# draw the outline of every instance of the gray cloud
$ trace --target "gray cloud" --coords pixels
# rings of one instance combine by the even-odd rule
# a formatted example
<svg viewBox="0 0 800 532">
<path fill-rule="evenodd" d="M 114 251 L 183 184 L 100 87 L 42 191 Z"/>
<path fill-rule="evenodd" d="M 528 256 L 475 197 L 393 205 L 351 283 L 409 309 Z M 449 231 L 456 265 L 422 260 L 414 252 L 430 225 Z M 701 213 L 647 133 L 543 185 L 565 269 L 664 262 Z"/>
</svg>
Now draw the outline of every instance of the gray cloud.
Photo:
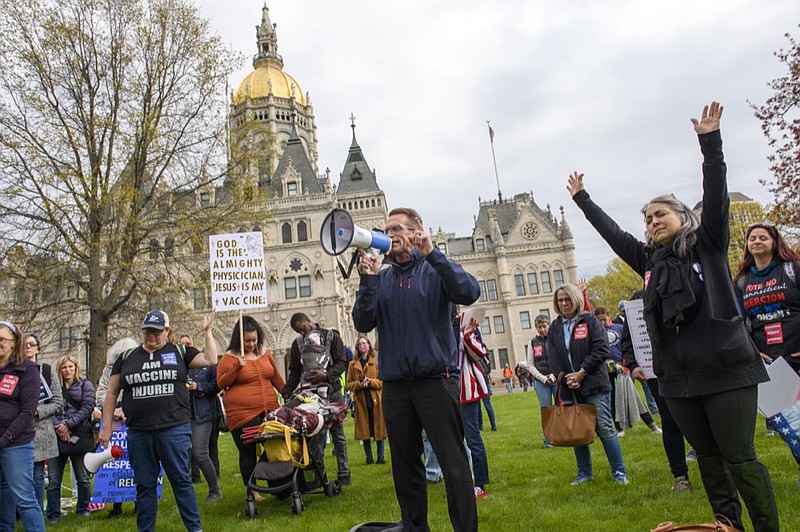
<svg viewBox="0 0 800 532">
<path fill-rule="evenodd" d="M 771 199 L 757 179 L 768 177 L 767 144 L 746 101 L 761 102 L 770 94 L 765 83 L 784 72 L 772 53 L 787 44 L 785 32 L 797 33 L 798 13 L 795 0 L 760 2 L 755 0 L 648 2 L 545 2 L 412 0 L 404 2 L 305 0 L 290 1 L 269 1 L 271 19 L 278 24 L 279 49 L 287 70 L 311 95 L 317 119 L 321 169 L 328 166 L 338 178 L 350 143 L 349 112 L 357 116 L 357 136 L 392 206 L 408 205 L 419 208 L 429 226 L 470 235 L 478 198 L 495 199 L 497 191 L 485 119 L 492 119 L 500 183 L 505 198 L 530 190 L 541 207 L 563 205 L 575 237 L 581 276 L 600 274 L 613 255 L 572 205 L 564 186 L 571 170 L 585 171 L 588 191 L 629 231 L 640 236 L 644 229 L 638 209 L 652 196 L 669 191 L 691 204 L 700 199 L 700 155 L 690 121 L 712 97 L 726 105 L 723 128 L 731 189 L 765 202 Z M 261 2 L 201 0 L 198 5 L 224 40 L 250 57 L 255 51 L 255 25 L 259 23 Z M 230 83 L 234 88 L 250 68 L 249 64 Z"/>
</svg>

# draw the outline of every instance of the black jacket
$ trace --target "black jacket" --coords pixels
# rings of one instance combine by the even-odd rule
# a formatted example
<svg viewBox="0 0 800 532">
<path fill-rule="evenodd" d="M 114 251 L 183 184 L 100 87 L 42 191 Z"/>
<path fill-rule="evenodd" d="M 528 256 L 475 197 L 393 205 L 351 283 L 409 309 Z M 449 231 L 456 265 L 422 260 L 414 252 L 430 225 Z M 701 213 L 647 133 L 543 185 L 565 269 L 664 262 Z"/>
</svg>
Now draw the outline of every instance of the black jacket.
<svg viewBox="0 0 800 532">
<path fill-rule="evenodd" d="M 605 359 L 610 356 L 610 349 L 605 328 L 598 318 L 590 313 L 586 312 L 579 315 L 570 340 L 570 347 L 573 369 L 578 372 L 582 367 L 587 373 L 578 392 L 580 402 L 582 396 L 612 391 Z M 547 351 L 552 373 L 558 376 L 559 372 L 569 373 L 574 372 L 570 366 L 564 339 L 564 317 L 560 316 L 552 322 L 548 332 L 547 343 Z M 572 400 L 572 394 L 562 381 L 561 396 L 563 400 Z M 583 339 L 576 338 L 576 334 L 582 326 L 588 328 L 587 333 Z"/>
<path fill-rule="evenodd" d="M 696 302 L 689 312 L 690 317 L 677 327 L 669 328 L 662 324 L 658 331 L 661 345 L 653 345 L 654 371 L 659 381 L 659 393 L 665 397 L 692 397 L 750 386 L 769 380 L 756 348 L 746 331 L 735 297 L 727 260 L 727 250 L 729 239 L 729 200 L 726 179 L 726 166 L 723 159 L 721 134 L 717 131 L 698 136 L 704 157 L 703 179 L 702 221 L 697 231 L 697 240 L 686 261 L 691 263 L 692 286 L 697 288 Z M 653 267 L 652 252 L 631 234 L 624 231 L 592 201 L 586 191 L 579 191 L 573 198 L 588 220 L 622 260 L 647 281 Z"/>
</svg>

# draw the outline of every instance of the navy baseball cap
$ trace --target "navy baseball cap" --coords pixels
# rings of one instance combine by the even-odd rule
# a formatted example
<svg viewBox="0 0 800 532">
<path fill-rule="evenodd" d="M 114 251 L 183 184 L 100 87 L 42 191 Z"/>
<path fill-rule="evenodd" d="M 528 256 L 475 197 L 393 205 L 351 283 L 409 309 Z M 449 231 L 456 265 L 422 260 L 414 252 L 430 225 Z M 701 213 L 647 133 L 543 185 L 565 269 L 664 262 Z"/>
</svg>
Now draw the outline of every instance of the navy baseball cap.
<svg viewBox="0 0 800 532">
<path fill-rule="evenodd" d="M 165 312 L 158 310 L 152 310 L 145 316 L 141 329 L 149 328 L 163 330 L 170 326 L 169 316 Z"/>
</svg>

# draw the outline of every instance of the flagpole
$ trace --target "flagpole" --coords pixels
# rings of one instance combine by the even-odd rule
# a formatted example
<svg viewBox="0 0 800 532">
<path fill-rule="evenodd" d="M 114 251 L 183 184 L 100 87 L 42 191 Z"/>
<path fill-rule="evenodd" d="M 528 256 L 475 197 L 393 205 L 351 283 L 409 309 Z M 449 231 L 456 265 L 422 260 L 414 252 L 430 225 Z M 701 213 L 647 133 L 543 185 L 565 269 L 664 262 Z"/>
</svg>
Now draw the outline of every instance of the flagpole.
<svg viewBox="0 0 800 532">
<path fill-rule="evenodd" d="M 503 203 L 502 194 L 500 188 L 498 171 L 497 169 L 496 158 L 494 149 L 493 142 L 494 133 L 490 125 L 490 120 L 486 121 L 489 130 L 490 142 L 491 149 L 495 174 L 498 191 L 498 198 L 500 203 Z"/>
</svg>

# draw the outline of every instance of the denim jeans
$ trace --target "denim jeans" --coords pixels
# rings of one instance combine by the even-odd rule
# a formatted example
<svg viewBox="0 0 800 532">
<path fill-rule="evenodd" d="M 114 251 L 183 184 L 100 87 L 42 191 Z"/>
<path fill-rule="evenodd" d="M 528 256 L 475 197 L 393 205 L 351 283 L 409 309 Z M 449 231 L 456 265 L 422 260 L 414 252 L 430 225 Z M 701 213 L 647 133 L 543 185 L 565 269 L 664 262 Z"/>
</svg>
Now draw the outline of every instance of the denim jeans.
<svg viewBox="0 0 800 532">
<path fill-rule="evenodd" d="M 625 476 L 626 472 L 618 437 L 611 416 L 611 392 L 601 392 L 595 394 L 583 396 L 583 403 L 596 405 L 596 433 L 600 439 L 614 476 L 621 474 Z M 589 445 L 574 447 L 579 475 L 592 476 L 593 474 L 591 453 Z"/>
<path fill-rule="evenodd" d="M 483 398 L 481 402 L 486 411 L 492 430 L 496 430 L 497 428 L 494 411 L 491 402 L 491 394 Z M 481 406 L 479 403 L 478 407 L 479 413 L 479 430 L 483 430 L 483 418 L 481 410 Z"/>
<path fill-rule="evenodd" d="M 197 501 L 193 485 L 190 478 L 189 447 L 191 432 L 191 423 L 187 423 L 170 428 L 151 431 L 145 431 L 128 428 L 129 455 L 135 476 L 137 500 L 137 525 L 140 532 L 154 532 L 158 507 L 157 492 L 157 482 L 161 465 L 171 485 L 176 503 L 184 525 L 189 532 L 195 532 L 202 529 Z"/>
<path fill-rule="evenodd" d="M 421 434 L 422 435 L 423 449 L 426 478 L 429 482 L 438 482 L 443 479 L 443 474 L 439 462 L 425 431 L 424 429 Z"/>
<path fill-rule="evenodd" d="M 49 482 L 47 490 L 47 508 L 46 515 L 49 520 L 57 520 L 61 518 L 61 490 L 64 470 L 68 460 L 71 464 L 71 469 L 74 473 L 78 489 L 78 498 L 76 508 L 76 514 L 89 514 L 88 506 L 91 501 L 92 493 L 91 480 L 84 464 L 84 457 L 86 453 L 78 454 L 62 454 L 48 460 L 48 474 Z"/>
<path fill-rule="evenodd" d="M 0 450 L 0 532 L 13 532 L 16 520 L 15 510 L 19 515 L 26 532 L 45 532 L 44 518 L 35 495 L 33 475 L 33 453 L 34 443 L 32 439 L 29 443 L 18 445 L 12 445 Z"/>
<path fill-rule="evenodd" d="M 44 473 L 45 461 L 41 461 L 37 462 L 34 462 L 34 484 L 37 502 L 38 502 L 44 516 L 44 495 L 45 491 L 44 478 Z"/>
<path fill-rule="evenodd" d="M 199 423 L 193 420 L 191 425 L 192 429 L 191 438 L 191 453 L 194 464 L 196 463 L 205 476 L 210 492 L 214 492 L 219 490 L 219 486 L 217 478 L 216 470 L 209 454 L 209 448 L 210 434 L 214 424 L 211 421 Z"/>
<path fill-rule="evenodd" d="M 538 399 L 540 407 L 552 406 L 556 403 L 557 384 L 544 384 L 537 380 L 534 380 L 534 389 Z M 544 434 L 542 434 L 543 442 L 549 446 L 549 442 Z"/>
<path fill-rule="evenodd" d="M 464 427 L 464 436 L 471 458 L 471 462 L 474 478 L 474 485 L 482 487 L 489 483 L 489 473 L 486 449 L 478 427 L 479 406 L 479 401 L 463 404 L 461 404 L 461 416 Z"/>
<path fill-rule="evenodd" d="M 377 458 L 381 460 L 385 459 L 385 440 L 376 440 L 376 446 Z M 371 440 L 363 440 L 363 444 L 365 455 L 366 460 L 372 460 L 373 456 L 371 444 Z"/>
</svg>

